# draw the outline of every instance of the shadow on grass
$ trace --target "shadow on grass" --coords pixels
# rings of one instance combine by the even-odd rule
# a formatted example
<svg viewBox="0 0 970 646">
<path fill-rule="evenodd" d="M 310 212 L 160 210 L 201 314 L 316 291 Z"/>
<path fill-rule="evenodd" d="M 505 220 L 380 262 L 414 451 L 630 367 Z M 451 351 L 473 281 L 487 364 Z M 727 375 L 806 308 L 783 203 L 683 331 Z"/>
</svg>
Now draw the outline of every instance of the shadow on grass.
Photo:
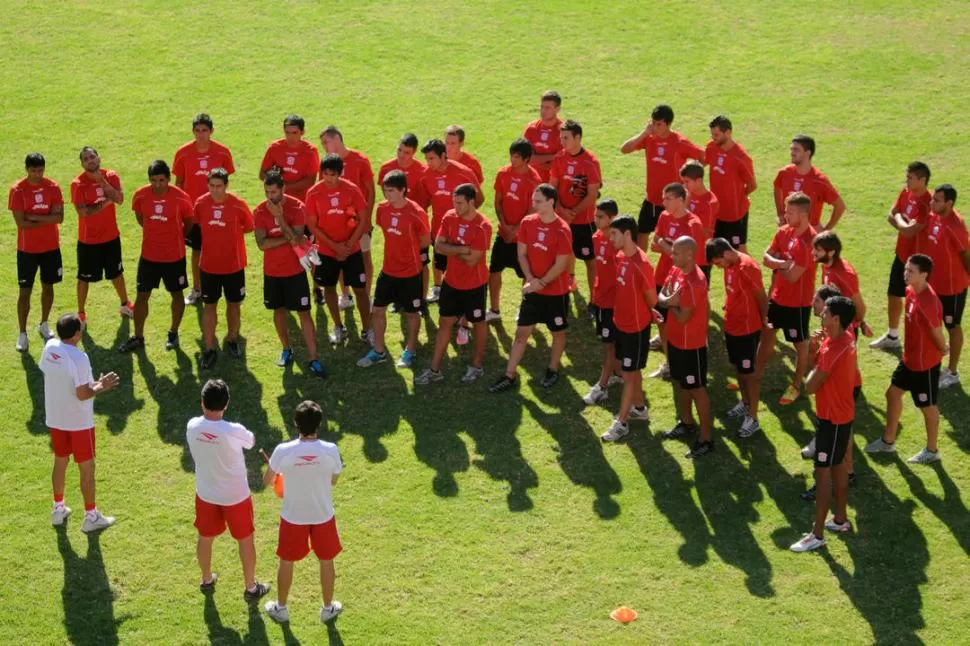
<svg viewBox="0 0 970 646">
<path fill-rule="evenodd" d="M 205 594 L 204 601 L 203 618 L 207 626 L 209 641 L 212 645 L 229 646 L 257 644 L 262 645 L 270 643 L 263 617 L 261 616 L 259 603 L 249 604 L 247 632 L 245 636 L 241 636 L 238 631 L 223 625 L 213 594 Z M 294 637 L 294 641 L 286 643 L 299 643 Z"/>
<path fill-rule="evenodd" d="M 970 397 L 964 389 L 963 384 L 958 384 L 940 392 L 938 404 L 941 415 L 950 425 L 951 430 L 947 433 L 957 446 L 965 453 L 970 453 L 970 425 L 966 421 L 970 416 Z"/>
<path fill-rule="evenodd" d="M 176 364 L 175 382 L 167 374 L 160 377 L 154 365 L 143 351 L 135 352 L 140 372 L 146 383 L 149 394 L 157 403 L 157 431 L 161 439 L 167 443 L 182 447 L 181 463 L 183 470 L 192 471 L 194 466 L 185 441 L 185 429 L 189 418 L 202 413 L 199 402 L 201 398 L 201 387 L 193 371 L 192 361 L 180 347 L 166 354 L 166 358 L 174 354 Z"/>
<path fill-rule="evenodd" d="M 31 415 L 25 422 L 27 431 L 35 435 L 43 435 L 49 433 L 46 423 L 46 413 L 44 395 L 44 377 L 37 363 L 28 351 L 20 354 L 26 388 L 31 400 Z"/>
<path fill-rule="evenodd" d="M 144 400 L 135 396 L 133 376 L 133 358 L 131 353 L 118 353 L 117 348 L 130 337 L 129 319 L 123 317 L 110 348 L 98 346 L 85 327 L 82 336 L 81 348 L 89 355 L 93 375 L 96 380 L 101 373 L 116 372 L 119 377 L 119 384 L 112 392 L 102 397 L 95 398 L 95 413 L 107 416 L 106 424 L 108 431 L 115 435 L 124 431 L 129 415 L 144 406 Z"/>
<path fill-rule="evenodd" d="M 966 554 L 970 556 L 970 512 L 962 500 L 960 491 L 945 469 L 943 462 L 937 462 L 925 467 L 919 467 L 920 472 L 933 471 L 939 479 L 943 490 L 943 497 L 941 498 L 928 492 L 921 478 L 903 461 L 897 459 L 897 465 L 908 484 L 912 493 L 920 502 L 934 513 L 949 529 Z"/>
</svg>

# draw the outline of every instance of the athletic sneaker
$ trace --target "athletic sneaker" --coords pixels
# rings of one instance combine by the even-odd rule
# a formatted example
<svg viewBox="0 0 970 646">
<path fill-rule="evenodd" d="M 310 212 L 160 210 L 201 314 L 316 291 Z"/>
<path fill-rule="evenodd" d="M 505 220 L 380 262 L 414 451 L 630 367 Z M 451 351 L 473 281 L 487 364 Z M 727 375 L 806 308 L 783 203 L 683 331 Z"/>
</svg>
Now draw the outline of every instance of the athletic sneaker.
<svg viewBox="0 0 970 646">
<path fill-rule="evenodd" d="M 349 293 L 343 294 L 339 297 L 338 304 L 339 309 L 342 311 L 353 308 L 354 304 L 353 296 Z"/>
<path fill-rule="evenodd" d="M 670 374 L 669 365 L 664 361 L 657 369 L 648 375 L 649 378 L 658 378 L 666 380 L 670 380 Z"/>
<path fill-rule="evenodd" d="M 335 326 L 329 335 L 329 340 L 333 345 L 339 344 L 345 340 L 347 336 L 346 328 L 343 326 Z"/>
<path fill-rule="evenodd" d="M 375 345 L 376 336 L 373 328 L 369 328 L 361 334 L 361 339 L 365 342 L 372 347 Z"/>
<path fill-rule="evenodd" d="M 708 441 L 704 442 L 699 440 L 695 440 L 690 449 L 684 456 L 689 459 L 694 459 L 702 457 L 713 451 L 713 441 Z"/>
<path fill-rule="evenodd" d="M 323 378 L 327 376 L 325 367 L 317 358 L 308 362 L 307 369 L 314 375 Z"/>
<path fill-rule="evenodd" d="M 456 336 L 456 342 L 458 346 L 463 346 L 468 344 L 471 336 L 469 329 L 463 326 L 459 326 Z"/>
<path fill-rule="evenodd" d="M 547 368 L 544 376 L 540 383 L 543 388 L 550 388 L 558 382 L 559 378 L 559 372 Z"/>
<path fill-rule="evenodd" d="M 941 460 L 939 451 L 933 452 L 924 447 L 919 452 L 908 459 L 907 462 L 914 464 L 930 464 Z"/>
<path fill-rule="evenodd" d="M 145 347 L 144 337 L 132 336 L 118 348 L 118 353 L 128 353 Z"/>
<path fill-rule="evenodd" d="M 196 289 L 190 289 L 184 300 L 185 305 L 194 305 L 200 302 L 201 296 L 200 290 Z"/>
<path fill-rule="evenodd" d="M 882 437 L 880 437 L 865 446 L 865 453 L 896 453 L 896 447 L 895 443 L 888 443 L 884 441 Z"/>
<path fill-rule="evenodd" d="M 271 588 L 270 584 L 261 583 L 257 581 L 253 590 L 248 589 L 244 591 L 244 599 L 248 602 L 254 602 L 259 600 L 263 596 L 269 592 Z"/>
<path fill-rule="evenodd" d="M 727 411 L 727 416 L 731 418 L 743 418 L 747 417 L 749 412 L 746 402 L 740 401 L 733 407 Z"/>
<path fill-rule="evenodd" d="M 38 333 L 42 338 L 45 342 L 53 338 L 54 336 L 53 332 L 50 330 L 49 325 L 47 321 L 43 321 L 37 326 Z"/>
<path fill-rule="evenodd" d="M 321 622 L 326 623 L 331 621 L 337 617 L 343 610 L 343 604 L 339 601 L 335 600 L 328 606 L 321 606 L 320 617 Z"/>
<path fill-rule="evenodd" d="M 483 377 L 485 373 L 482 367 L 476 367 L 469 365 L 460 381 L 463 384 L 470 384 Z"/>
<path fill-rule="evenodd" d="M 216 363 L 217 359 L 217 351 L 214 349 L 206 349 L 202 354 L 200 361 L 200 367 L 203 369 L 209 369 Z"/>
<path fill-rule="evenodd" d="M 200 591 L 204 594 L 210 594 L 214 592 L 216 583 L 218 579 L 218 576 L 216 572 L 212 572 L 209 581 L 204 581 L 200 582 Z"/>
<path fill-rule="evenodd" d="M 817 549 L 825 545 L 825 540 L 816 536 L 810 532 L 802 537 L 799 541 L 790 546 L 790 550 L 797 553 L 812 551 Z"/>
<path fill-rule="evenodd" d="M 16 345 L 16 351 L 21 352 L 26 352 L 29 347 L 29 341 L 28 336 L 24 331 L 18 335 L 18 339 Z"/>
<path fill-rule="evenodd" d="M 165 345 L 165 349 L 170 351 L 175 349 L 180 346 L 179 334 L 175 331 L 170 330 L 167 335 L 167 340 Z"/>
<path fill-rule="evenodd" d="M 628 424 L 621 422 L 617 419 L 614 419 L 607 431 L 601 435 L 601 440 L 608 442 L 615 442 L 628 434 L 629 430 Z"/>
<path fill-rule="evenodd" d="M 585 405 L 594 405 L 608 399 L 608 393 L 606 389 L 601 387 L 598 382 L 592 386 L 592 387 L 588 394 L 582 398 Z"/>
<path fill-rule="evenodd" d="M 414 385 L 428 385 L 444 380 L 443 372 L 431 370 L 430 368 L 425 370 L 414 378 Z"/>
<path fill-rule="evenodd" d="M 951 372 L 948 367 L 941 370 L 938 387 L 941 390 L 949 388 L 960 383 L 960 378 L 959 373 Z"/>
<path fill-rule="evenodd" d="M 628 420 L 635 421 L 645 421 L 649 422 L 649 409 L 645 407 L 641 408 L 635 406 L 631 406 L 628 412 Z"/>
<path fill-rule="evenodd" d="M 238 340 L 234 341 L 227 341 L 227 349 L 231 356 L 238 359 L 242 357 L 242 350 Z"/>
<path fill-rule="evenodd" d="M 660 351 L 662 344 L 660 335 L 659 334 L 651 338 L 649 344 L 649 349 L 652 351 Z"/>
<path fill-rule="evenodd" d="M 119 309 L 119 314 L 124 317 L 131 319 L 134 317 L 134 305 L 129 301 L 122 304 Z"/>
<path fill-rule="evenodd" d="M 440 295 L 440 286 L 434 284 L 429 290 L 428 295 L 427 293 L 426 301 L 430 303 L 435 303 L 439 301 Z"/>
<path fill-rule="evenodd" d="M 414 361 L 415 357 L 415 353 L 405 349 L 400 358 L 396 364 L 396 367 L 401 368 L 412 368 Z"/>
<path fill-rule="evenodd" d="M 103 516 L 100 511 L 95 510 L 93 513 L 86 513 L 82 527 L 82 532 L 89 533 L 103 530 L 115 524 L 115 517 Z"/>
<path fill-rule="evenodd" d="M 870 342 L 869 347 L 873 349 L 892 349 L 899 348 L 901 345 L 900 340 L 898 335 L 892 337 L 888 331 L 874 341 Z"/>
<path fill-rule="evenodd" d="M 285 606 L 280 606 L 277 601 L 269 601 L 264 605 L 264 609 L 271 618 L 278 623 L 284 623 L 289 622 L 288 608 Z"/>
<path fill-rule="evenodd" d="M 60 526 L 68 519 L 72 512 L 70 508 L 63 505 L 59 505 L 54 507 L 51 513 L 51 522 L 53 526 Z"/>
<path fill-rule="evenodd" d="M 676 425 L 671 429 L 661 433 L 661 439 L 679 439 L 687 437 L 693 434 L 698 430 L 698 426 L 695 424 L 687 424 L 679 420 Z"/>
<path fill-rule="evenodd" d="M 357 366 L 363 368 L 367 368 L 379 363 L 387 362 L 388 356 L 387 352 L 378 352 L 372 348 L 371 348 L 364 357 L 357 361 Z"/>
<path fill-rule="evenodd" d="M 809 460 L 814 458 L 816 450 L 816 438 L 813 436 L 812 440 L 805 446 L 801 450 L 801 455 L 803 459 Z"/>
<path fill-rule="evenodd" d="M 281 367 L 285 367 L 293 363 L 293 353 L 291 347 L 283 349 L 279 358 L 276 362 L 276 366 Z"/>
<path fill-rule="evenodd" d="M 489 393 L 500 393 L 511 389 L 518 385 L 518 378 L 511 378 L 504 374 L 500 378 L 489 387 Z"/>
<path fill-rule="evenodd" d="M 622 385 L 624 382 L 623 377 L 615 374 L 612 374 L 608 379 L 607 384 L 607 388 L 617 385 Z"/>
<path fill-rule="evenodd" d="M 784 405 L 789 405 L 795 402 L 800 395 L 800 389 L 793 385 L 789 385 L 779 400 L 779 404 Z"/>
<path fill-rule="evenodd" d="M 824 526 L 826 530 L 839 533 L 848 533 L 852 531 L 853 527 L 851 523 L 848 519 L 841 523 L 836 522 L 834 515 L 826 521 Z"/>
<path fill-rule="evenodd" d="M 817 485 L 813 483 L 812 487 L 805 491 L 800 494 L 800 499 L 808 501 L 813 501 L 816 499 L 816 495 Z"/>
<path fill-rule="evenodd" d="M 759 422 L 755 419 L 749 416 L 746 416 L 743 421 L 737 433 L 738 436 L 742 438 L 747 438 L 758 432 L 761 428 Z"/>
<path fill-rule="evenodd" d="M 485 323 L 491 323 L 496 322 L 502 320 L 500 311 L 494 310 L 489 309 L 486 313 L 485 318 Z"/>
</svg>

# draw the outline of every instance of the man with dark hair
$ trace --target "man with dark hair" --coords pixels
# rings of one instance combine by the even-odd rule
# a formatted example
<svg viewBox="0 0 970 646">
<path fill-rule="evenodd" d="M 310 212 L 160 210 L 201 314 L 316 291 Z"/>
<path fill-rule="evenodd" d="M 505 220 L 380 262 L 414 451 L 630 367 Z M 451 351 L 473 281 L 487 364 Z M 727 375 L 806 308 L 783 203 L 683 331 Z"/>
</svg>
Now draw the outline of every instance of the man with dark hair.
<svg viewBox="0 0 970 646">
<path fill-rule="evenodd" d="M 453 199 L 454 208 L 445 214 L 435 240 L 435 251 L 448 259 L 444 274 L 439 305 L 439 322 L 431 366 L 413 380 L 416 385 L 425 385 L 443 380 L 440 364 L 445 354 L 455 323 L 461 318 L 473 324 L 475 345 L 473 359 L 461 380 L 463 384 L 469 384 L 484 376 L 483 363 L 488 335 L 485 316 L 488 275 L 485 255 L 491 243 L 492 225 L 475 207 L 477 191 L 473 184 L 462 184 L 455 188 Z"/>
<path fill-rule="evenodd" d="M 596 332 L 602 344 L 604 352 L 599 379 L 583 399 L 585 405 L 592 405 L 605 401 L 608 397 L 608 387 L 618 383 L 623 383 L 622 372 L 617 361 L 615 350 L 617 330 L 614 324 L 614 312 L 617 288 L 616 261 L 618 250 L 611 240 L 611 223 L 619 213 L 618 205 L 614 199 L 604 199 L 597 204 L 595 214 L 595 223 L 597 230 L 593 236 L 593 245 L 596 262 L 596 269 L 591 302 L 595 309 Z"/>
<path fill-rule="evenodd" d="M 931 203 L 932 216 L 928 227 L 927 252 L 933 261 L 934 268 L 929 281 L 941 301 L 944 324 L 948 332 L 950 345 L 949 366 L 941 369 L 940 389 L 945 389 L 960 383 L 958 369 L 963 345 L 962 318 L 967 296 L 967 289 L 970 284 L 970 241 L 966 224 L 954 207 L 958 192 L 952 185 L 944 184 L 935 189 Z"/>
<path fill-rule="evenodd" d="M 789 548 L 796 553 L 814 550 L 825 545 L 824 530 L 845 533 L 853 530 L 846 514 L 849 470 L 845 460 L 847 448 L 850 442 L 855 411 L 855 377 L 857 369 L 855 339 L 853 333 L 848 330 L 855 317 L 855 308 L 850 299 L 843 296 L 834 296 L 827 299 L 822 314 L 824 337 L 813 358 L 815 366 L 806 383 L 806 392 L 816 395 L 816 413 L 818 420 L 816 436 L 817 450 L 815 454 L 816 508 L 813 530 Z M 826 521 L 834 487 L 835 509 L 832 517 Z"/>
<path fill-rule="evenodd" d="M 123 203 L 124 197 L 119 176 L 113 170 L 101 168 L 101 160 L 97 151 L 88 145 L 80 151 L 80 160 L 84 171 L 71 182 L 71 198 L 79 217 L 77 253 L 78 269 L 77 290 L 78 314 L 83 326 L 87 322 L 85 310 L 90 283 L 99 282 L 103 277 L 111 281 L 121 302 L 119 313 L 124 317 L 133 318 L 135 308 L 128 298 L 123 273 L 121 241 L 116 218 L 116 205 Z"/>
<path fill-rule="evenodd" d="M 301 116 L 290 114 L 283 121 L 284 138 L 272 142 L 265 153 L 260 166 L 259 180 L 264 180 L 268 172 L 274 170 L 281 174 L 285 182 L 284 190 L 286 194 L 305 202 L 307 192 L 314 184 L 320 165 L 320 156 L 316 146 L 303 138 L 306 123 Z"/>
<path fill-rule="evenodd" d="M 510 164 L 501 168 L 497 173 L 493 187 L 495 192 L 494 206 L 499 223 L 498 235 L 496 235 L 489 262 L 489 288 L 490 308 L 486 314 L 486 323 L 501 320 L 500 303 L 503 269 L 512 268 L 519 278 L 523 276 L 518 260 L 516 237 L 521 220 L 532 211 L 532 196 L 541 181 L 538 171 L 529 164 L 533 151 L 532 145 L 526 139 L 520 138 L 513 141 L 509 149 Z"/>
<path fill-rule="evenodd" d="M 680 133 L 671 129 L 675 114 L 669 105 L 662 104 L 655 107 L 651 114 L 651 119 L 642 131 L 622 144 L 620 150 L 624 155 L 644 149 L 646 165 L 646 196 L 643 202 L 638 220 L 639 246 L 646 250 L 649 246 L 650 235 L 656 228 L 659 217 L 664 209 L 662 204 L 664 187 L 679 180 L 679 171 L 687 159 L 703 160 L 705 152 Z"/>
<path fill-rule="evenodd" d="M 929 280 L 934 265 L 930 257 L 923 254 L 912 254 L 905 265 L 904 275 L 907 286 L 905 308 L 905 339 L 902 358 L 892 376 L 890 385 L 886 392 L 887 406 L 884 434 L 866 446 L 867 453 L 896 452 L 895 442 L 902 410 L 903 392 L 909 391 L 915 406 L 921 411 L 924 421 L 927 439 L 925 447 L 906 461 L 912 463 L 927 464 L 941 460 L 937 444 L 939 426 L 939 410 L 937 405 L 942 357 L 950 351 L 943 333 L 942 305 Z"/>
<path fill-rule="evenodd" d="M 380 166 L 376 182 L 383 187 L 384 180 L 389 172 L 396 170 L 403 172 L 407 180 L 407 198 L 420 206 L 424 203 L 421 194 L 421 180 L 427 168 L 425 164 L 414 158 L 419 144 L 417 136 L 413 133 L 405 133 L 399 141 L 396 151 L 396 156 Z M 429 279 L 430 249 L 422 251 L 422 255 L 429 254 L 425 261 L 422 271 L 422 300 L 428 291 Z M 427 313 L 426 303 L 422 303 L 422 312 Z"/>
<path fill-rule="evenodd" d="M 323 601 L 320 612 L 320 621 L 327 622 L 333 620 L 343 609 L 341 602 L 333 599 L 335 576 L 333 559 L 341 552 L 342 548 L 336 526 L 331 488 L 336 485 L 342 469 L 341 456 L 336 445 L 318 438 L 319 427 L 326 425 L 322 408 L 314 401 L 304 401 L 295 408 L 294 425 L 299 434 L 297 438 L 279 445 L 274 449 L 263 479 L 265 486 L 271 486 L 277 477 L 282 476 L 285 482 L 280 517 L 277 554 L 280 559 L 278 573 L 278 599 L 265 604 L 265 611 L 276 621 L 282 623 L 289 621 L 287 602 L 293 576 L 294 563 L 306 557 L 312 549 L 319 562 L 321 589 Z"/>
<path fill-rule="evenodd" d="M 716 195 L 705 186 L 704 179 L 704 167 L 699 161 L 691 159 L 684 163 L 680 171 L 680 180 L 687 192 L 687 210 L 694 214 L 701 220 L 704 237 L 704 245 L 699 246 L 703 250 L 707 241 L 713 237 L 720 208 L 720 204 Z M 710 280 L 710 266 L 705 257 L 700 266 Z"/>
<path fill-rule="evenodd" d="M 727 239 L 734 247 L 743 253 L 747 253 L 748 216 L 750 205 L 749 195 L 758 188 L 752 160 L 744 148 L 733 139 L 732 121 L 722 114 L 713 118 L 709 124 L 711 140 L 705 148 L 704 163 L 710 167 L 710 177 L 711 191 L 717 196 L 719 207 L 714 226 L 713 236 Z"/>
<path fill-rule="evenodd" d="M 231 355 L 237 358 L 243 356 L 239 341 L 241 304 L 245 297 L 245 272 L 247 257 L 244 235 L 255 230 L 253 216 L 246 202 L 228 190 L 229 175 L 225 169 L 217 168 L 209 172 L 209 193 L 195 201 L 194 214 L 198 226 L 202 228 L 202 254 L 200 258 L 202 298 L 204 304 L 202 321 L 204 349 L 199 366 L 204 369 L 212 368 L 217 359 L 217 345 L 216 334 L 218 301 L 225 294 L 227 326 L 226 345 Z"/>
<path fill-rule="evenodd" d="M 463 149 L 465 138 L 465 131 L 463 127 L 459 125 L 450 125 L 445 129 L 444 138 L 448 159 L 459 163 L 469 168 L 475 176 L 480 185 L 484 183 L 484 176 L 481 163 L 475 156 Z"/>
<path fill-rule="evenodd" d="M 119 349 L 120 353 L 130 352 L 144 347 L 144 327 L 149 311 L 150 293 L 162 283 L 171 296 L 171 323 L 165 347 L 170 351 L 180 346 L 178 333 L 185 307 L 183 293 L 187 283 L 184 241 L 189 238 L 187 232 L 195 226 L 191 197 L 180 188 L 170 185 L 170 169 L 164 160 L 155 160 L 148 167 L 149 184 L 137 189 L 132 200 L 132 210 L 138 223 L 142 228 L 142 242 L 137 274 L 137 293 L 134 311 L 134 334 Z"/>
<path fill-rule="evenodd" d="M 202 415 L 189 420 L 186 430 L 186 441 L 195 466 L 196 489 L 195 504 L 195 526 L 198 530 L 197 557 L 202 574 L 200 589 L 205 595 L 214 592 L 217 576 L 211 567 L 213 541 L 228 528 L 231 536 L 237 541 L 244 578 L 244 599 L 248 602 L 256 601 L 270 590 L 270 585 L 261 583 L 255 578 L 256 552 L 254 544 L 254 512 L 243 451 L 254 447 L 255 435 L 241 424 L 227 421 L 223 418 L 230 401 L 229 387 L 222 379 L 210 379 L 204 385 L 201 392 Z"/>
<path fill-rule="evenodd" d="M 558 116 L 561 108 L 561 97 L 557 91 L 548 90 L 540 98 L 540 118 L 527 124 L 522 137 L 531 143 L 533 153 L 529 163 L 538 173 L 542 182 L 548 182 L 553 162 L 562 147 L 560 132 L 563 122 Z"/>
<path fill-rule="evenodd" d="M 540 383 L 545 389 L 552 386 L 559 380 L 559 364 L 565 347 L 568 324 L 566 313 L 569 290 L 568 270 L 571 260 L 572 240 L 569 226 L 556 213 L 558 198 L 557 190 L 551 184 L 540 184 L 533 196 L 533 213 L 525 217 L 520 224 L 517 240 L 519 261 L 525 280 L 522 290 L 523 299 L 518 312 L 516 333 L 505 372 L 488 390 L 493 393 L 509 390 L 518 384 L 517 367 L 523 356 L 536 323 L 544 323 L 553 335 L 548 367 Z"/>
<path fill-rule="evenodd" d="M 19 332 L 16 348 L 18 352 L 26 352 L 29 346 L 27 327 L 33 284 L 39 268 L 41 283 L 41 320 L 37 328 L 40 335 L 45 342 L 54 337 L 47 323 L 53 303 L 54 291 L 53 286 L 62 281 L 63 271 L 59 242 L 59 225 L 63 220 L 63 197 L 60 187 L 53 181 L 44 176 L 46 161 L 41 153 L 29 153 L 25 159 L 26 177 L 11 186 L 8 196 L 8 209 L 12 212 L 17 228 L 17 263 L 19 290 L 17 306 Z"/>
<path fill-rule="evenodd" d="M 231 176 L 235 171 L 233 158 L 229 149 L 224 145 L 212 139 L 214 128 L 212 117 L 205 113 L 199 113 L 193 118 L 192 125 L 193 140 L 183 145 L 176 151 L 171 170 L 176 179 L 175 186 L 187 192 L 192 204 L 208 192 L 208 173 L 215 168 L 223 168 Z M 186 306 L 198 303 L 201 295 L 201 271 L 199 266 L 201 249 L 201 228 L 192 227 L 186 230 L 185 245 L 192 249 L 191 258 L 192 281 L 191 288 L 185 300 Z"/>
<path fill-rule="evenodd" d="M 817 231 L 832 230 L 846 210 L 845 203 L 830 181 L 813 163 L 816 145 L 813 138 L 806 135 L 798 135 L 792 139 L 790 147 L 791 163 L 778 171 L 774 181 L 774 197 L 779 227 L 786 225 L 786 199 L 791 193 L 800 192 L 811 198 L 812 207 L 808 223 Z M 824 204 L 831 204 L 833 208 L 827 223 L 821 225 L 821 215 Z"/>
<path fill-rule="evenodd" d="M 891 267 L 887 292 L 888 298 L 888 329 L 882 336 L 869 344 L 872 349 L 894 349 L 900 347 L 899 326 L 903 313 L 903 305 L 907 290 L 907 282 L 904 277 L 905 260 L 915 253 L 924 253 L 928 244 L 926 228 L 930 220 L 932 195 L 927 189 L 931 174 L 928 166 L 922 162 L 916 161 L 907 166 L 905 185 L 898 196 L 887 217 L 888 224 L 898 231 L 894 259 Z"/>
<path fill-rule="evenodd" d="M 822 266 L 822 283 L 835 285 L 839 290 L 840 295 L 850 299 L 853 303 L 856 314 L 855 324 L 850 329 L 857 334 L 856 330 L 861 331 L 864 336 L 871 337 L 873 333 L 871 329 L 864 319 L 867 311 L 866 305 L 860 290 L 858 274 L 850 263 L 841 256 L 842 244 L 838 235 L 833 231 L 824 231 L 817 234 L 813 240 L 813 259 Z"/>
<path fill-rule="evenodd" d="M 52 525 L 61 526 L 71 514 L 71 509 L 65 506 L 64 499 L 66 471 L 72 454 L 80 472 L 80 486 L 85 506 L 85 516 L 82 529 L 85 533 L 102 530 L 114 524 L 116 518 L 102 515 L 95 503 L 95 459 L 94 398 L 116 387 L 120 381 L 118 375 L 111 371 L 94 380 L 90 361 L 86 353 L 78 349 L 82 334 L 82 323 L 76 314 L 65 314 L 56 323 L 57 338 L 48 339 L 38 365 L 44 375 L 44 393 L 46 420 L 55 457 L 52 474 L 53 496 Z"/>
</svg>

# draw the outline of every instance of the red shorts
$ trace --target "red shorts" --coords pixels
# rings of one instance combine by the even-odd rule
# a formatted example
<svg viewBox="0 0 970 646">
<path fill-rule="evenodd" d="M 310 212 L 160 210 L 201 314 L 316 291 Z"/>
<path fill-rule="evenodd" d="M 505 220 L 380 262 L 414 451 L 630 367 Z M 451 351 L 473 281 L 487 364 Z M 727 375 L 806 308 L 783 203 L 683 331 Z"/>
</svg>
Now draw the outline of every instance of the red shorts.
<svg viewBox="0 0 970 646">
<path fill-rule="evenodd" d="M 320 560 L 331 560 L 341 552 L 342 548 L 339 538 L 334 517 L 322 524 L 308 525 L 301 525 L 293 524 L 281 518 L 280 522 L 277 554 L 282 560 L 291 561 L 300 561 L 308 555 L 311 545 L 315 555 Z"/>
<path fill-rule="evenodd" d="M 195 501 L 196 513 L 195 526 L 198 530 L 200 536 L 208 538 L 216 537 L 223 533 L 228 525 L 231 536 L 238 541 L 244 539 L 254 534 L 254 514 L 252 498 L 248 497 L 243 501 L 234 505 L 228 506 L 219 505 L 207 502 L 201 499 L 197 495 Z"/>
<path fill-rule="evenodd" d="M 53 449 L 56 457 L 69 457 L 73 455 L 76 463 L 82 463 L 95 458 L 95 435 L 94 428 L 75 431 L 67 431 L 51 428 L 50 431 Z"/>
</svg>

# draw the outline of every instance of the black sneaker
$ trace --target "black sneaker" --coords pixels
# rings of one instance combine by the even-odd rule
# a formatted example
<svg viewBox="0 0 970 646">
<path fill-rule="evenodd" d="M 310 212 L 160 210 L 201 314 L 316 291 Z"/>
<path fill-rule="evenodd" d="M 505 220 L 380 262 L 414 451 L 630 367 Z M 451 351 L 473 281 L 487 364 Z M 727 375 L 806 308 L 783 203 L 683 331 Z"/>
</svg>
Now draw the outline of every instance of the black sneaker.
<svg viewBox="0 0 970 646">
<path fill-rule="evenodd" d="M 215 587 L 218 577 L 217 573 L 213 572 L 212 571 L 210 581 L 200 583 L 200 591 L 204 594 L 211 594 L 215 591 Z"/>
<path fill-rule="evenodd" d="M 203 369 L 208 369 L 212 367 L 216 362 L 217 358 L 217 351 L 214 349 L 208 349 L 203 352 L 200 362 L 200 367 Z"/>
<path fill-rule="evenodd" d="M 121 345 L 118 350 L 121 353 L 129 353 L 138 349 L 144 348 L 145 344 L 143 337 L 131 336 L 128 340 Z"/>
<path fill-rule="evenodd" d="M 489 388 L 489 393 L 500 393 L 514 388 L 518 383 L 518 379 L 511 378 L 503 374 L 502 377 L 492 384 Z"/>
<path fill-rule="evenodd" d="M 801 493 L 800 496 L 801 499 L 807 501 L 814 501 L 816 498 L 816 489 L 817 485 L 813 484 L 811 488 Z"/>
<path fill-rule="evenodd" d="M 170 330 L 168 333 L 166 345 L 165 346 L 166 350 L 173 350 L 179 347 L 180 343 L 178 333 Z"/>
<path fill-rule="evenodd" d="M 687 437 L 695 433 L 698 428 L 696 424 L 687 424 L 679 420 L 678 423 L 671 429 L 661 433 L 661 439 L 679 439 Z"/>
<path fill-rule="evenodd" d="M 544 377 L 539 384 L 544 388 L 549 388 L 556 384 L 559 379 L 559 375 L 558 371 L 554 371 L 547 368 Z"/>
<path fill-rule="evenodd" d="M 246 589 L 244 592 L 244 600 L 248 602 L 254 602 L 259 600 L 263 596 L 269 592 L 272 587 L 268 584 L 261 583 L 257 581 L 255 584 L 255 589 L 251 591 Z"/>
<path fill-rule="evenodd" d="M 697 440 L 692 445 L 690 449 L 685 456 L 687 459 L 694 459 L 702 457 L 713 451 L 713 441 L 708 441 L 704 442 Z"/>
<path fill-rule="evenodd" d="M 227 341 L 227 347 L 228 351 L 233 357 L 238 359 L 242 357 L 242 351 L 238 340 L 234 341 Z"/>
</svg>

